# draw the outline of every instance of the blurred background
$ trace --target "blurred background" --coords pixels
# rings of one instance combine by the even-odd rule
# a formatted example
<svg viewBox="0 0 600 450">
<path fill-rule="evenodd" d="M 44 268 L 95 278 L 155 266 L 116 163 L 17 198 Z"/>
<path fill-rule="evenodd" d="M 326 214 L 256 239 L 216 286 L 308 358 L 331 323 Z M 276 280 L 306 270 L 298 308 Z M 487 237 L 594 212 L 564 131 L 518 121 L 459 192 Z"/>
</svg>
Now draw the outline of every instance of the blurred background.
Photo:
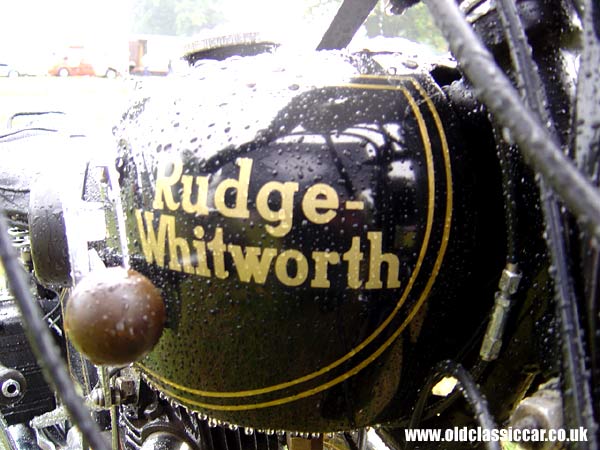
<svg viewBox="0 0 600 450">
<path fill-rule="evenodd" d="M 309 49 L 315 48 L 339 7 L 341 0 L 54 0 L 20 0 L 0 2 L 0 126 L 7 123 L 14 112 L 45 110 L 61 110 L 90 128 L 105 128 L 116 122 L 126 106 L 127 98 L 135 83 L 143 77 L 165 77 L 187 70 L 187 65 L 181 58 L 185 45 L 208 36 L 227 35 L 242 32 L 259 32 L 263 36 L 286 45 Z M 387 0 L 382 0 L 356 35 L 351 47 L 356 49 L 423 51 L 412 47 L 412 42 L 425 43 L 432 52 L 439 53 L 447 50 L 424 5 L 417 5 L 401 16 L 389 15 Z"/>
</svg>

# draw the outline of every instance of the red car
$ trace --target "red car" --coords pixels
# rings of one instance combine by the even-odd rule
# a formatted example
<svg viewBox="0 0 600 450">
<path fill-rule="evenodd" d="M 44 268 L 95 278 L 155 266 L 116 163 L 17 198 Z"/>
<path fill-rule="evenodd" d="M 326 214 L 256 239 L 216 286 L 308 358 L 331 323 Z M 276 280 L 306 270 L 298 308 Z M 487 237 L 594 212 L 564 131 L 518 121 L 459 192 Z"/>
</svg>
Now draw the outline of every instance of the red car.
<svg viewBox="0 0 600 450">
<path fill-rule="evenodd" d="M 119 71 L 102 60 L 106 58 L 91 58 L 85 51 L 83 47 L 69 47 L 65 55 L 55 64 L 49 69 L 48 74 L 61 77 L 76 76 L 97 76 L 109 78 L 115 78 Z"/>
</svg>

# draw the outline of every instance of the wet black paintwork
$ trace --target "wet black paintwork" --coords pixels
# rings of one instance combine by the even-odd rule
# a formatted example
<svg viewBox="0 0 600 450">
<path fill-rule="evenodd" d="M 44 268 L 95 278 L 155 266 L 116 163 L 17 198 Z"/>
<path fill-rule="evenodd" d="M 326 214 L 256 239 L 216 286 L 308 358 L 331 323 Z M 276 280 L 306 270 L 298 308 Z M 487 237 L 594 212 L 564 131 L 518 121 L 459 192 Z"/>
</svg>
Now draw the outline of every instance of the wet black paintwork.
<svg viewBox="0 0 600 450">
<path fill-rule="evenodd" d="M 306 59 L 267 54 L 221 62 L 202 62 L 188 78 L 173 80 L 168 89 L 152 93 L 126 115 L 121 131 L 121 152 L 118 164 L 126 207 L 132 266 L 149 276 L 162 291 L 167 303 L 167 328 L 157 346 L 140 366 L 151 383 L 177 402 L 223 421 L 257 428 L 323 432 L 376 424 L 393 400 L 395 416 L 406 414 L 415 393 L 431 366 L 440 359 L 456 355 L 483 319 L 492 295 L 474 299 L 464 292 L 489 289 L 503 257 L 502 204 L 486 130 L 471 130 L 472 135 L 464 139 L 447 97 L 426 72 L 419 69 L 407 77 L 389 76 L 371 56 L 324 52 Z M 184 274 L 150 264 L 144 259 L 133 209 L 152 211 L 158 160 L 165 154 L 182 158 L 185 175 L 210 175 L 209 200 L 220 180 L 238 177 L 237 157 L 249 158 L 254 162 L 249 187 L 249 219 L 226 219 L 213 208 L 207 216 L 194 216 L 180 211 L 153 211 L 175 215 L 178 237 L 192 239 L 194 226 L 203 225 L 208 243 L 220 226 L 226 244 L 298 250 L 309 259 L 312 251 L 347 252 L 353 236 L 360 236 L 365 259 L 361 271 L 362 287 L 349 289 L 346 262 L 329 268 L 330 288 L 311 288 L 312 265 L 305 282 L 297 287 L 283 286 L 271 271 L 264 284 L 240 282 L 230 256 L 226 254 L 227 279 Z M 265 231 L 266 222 L 256 213 L 254 201 L 259 188 L 269 181 L 298 182 L 291 232 L 278 238 Z M 366 289 L 367 231 L 381 231 L 384 252 L 396 255 L 400 262 L 400 289 Z M 347 200 L 365 200 L 362 212 L 340 208 L 334 220 L 325 225 L 316 225 L 305 218 L 300 203 L 306 189 L 317 182 L 333 186 L 343 206 Z M 412 286 L 402 306 L 382 330 L 376 331 L 392 313 L 410 282 Z M 431 143 L 429 174 L 424 142 Z M 213 392 L 247 392 L 230 397 Z M 214 393 L 192 394 L 181 387 Z M 396 340 L 394 334 L 401 326 L 405 330 Z M 486 176 L 478 173 L 485 164 Z M 375 332 L 377 337 L 362 345 Z M 449 142 L 446 154 L 442 140 Z"/>
</svg>

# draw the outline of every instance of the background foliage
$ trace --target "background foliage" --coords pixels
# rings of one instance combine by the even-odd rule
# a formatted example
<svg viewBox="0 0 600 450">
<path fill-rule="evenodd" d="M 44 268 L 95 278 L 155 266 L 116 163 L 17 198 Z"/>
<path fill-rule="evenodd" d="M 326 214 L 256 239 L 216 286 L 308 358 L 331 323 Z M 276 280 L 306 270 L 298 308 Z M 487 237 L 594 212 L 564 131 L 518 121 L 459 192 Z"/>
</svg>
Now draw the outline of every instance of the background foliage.
<svg viewBox="0 0 600 450">
<path fill-rule="evenodd" d="M 190 36 L 205 28 L 212 28 L 224 20 L 220 9 L 218 0 L 135 0 L 133 7 L 133 29 L 134 33 L 155 34 L 178 36 Z"/>
<path fill-rule="evenodd" d="M 241 0 L 214 0 L 133 0 L 133 31 L 137 33 L 179 36 L 192 36 L 203 31 L 224 24 L 230 19 L 230 15 L 241 9 Z M 445 42 L 437 30 L 425 6 L 421 4 L 411 8 L 401 16 L 391 16 L 386 11 L 386 1 L 382 0 L 365 23 L 365 29 L 368 36 L 402 37 L 418 42 L 426 43 L 443 52 L 446 48 Z M 278 0 L 277 3 L 254 0 L 242 6 L 247 9 L 250 5 L 258 13 L 274 21 L 283 19 L 279 15 L 283 6 L 297 15 L 282 20 L 309 20 L 317 22 L 332 18 L 341 0 Z"/>
<path fill-rule="evenodd" d="M 427 44 L 439 50 L 443 51 L 447 51 L 447 45 L 444 38 L 436 27 L 426 7 L 422 2 L 409 9 L 399 16 L 392 16 L 385 11 L 385 7 L 380 0 L 380 3 L 364 23 L 369 37 L 374 37 L 380 35 L 388 37 L 402 37 L 413 41 Z"/>
</svg>

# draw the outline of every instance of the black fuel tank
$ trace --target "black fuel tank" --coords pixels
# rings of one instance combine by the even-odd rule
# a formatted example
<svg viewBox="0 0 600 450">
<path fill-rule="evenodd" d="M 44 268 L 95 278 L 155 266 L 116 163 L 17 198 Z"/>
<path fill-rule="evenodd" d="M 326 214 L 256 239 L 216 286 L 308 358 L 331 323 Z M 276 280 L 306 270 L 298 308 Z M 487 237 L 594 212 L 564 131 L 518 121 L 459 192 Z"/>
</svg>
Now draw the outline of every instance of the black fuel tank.
<svg viewBox="0 0 600 450">
<path fill-rule="evenodd" d="M 471 293 L 493 289 L 497 268 L 503 264 L 502 202 L 489 134 L 472 129 L 465 135 L 465 125 L 457 120 L 449 100 L 426 70 L 392 75 L 368 55 L 322 52 L 292 59 L 278 52 L 217 62 L 200 60 L 190 76 L 156 81 L 156 89 L 130 109 L 121 127 L 118 168 L 125 207 L 131 266 L 151 278 L 167 302 L 167 325 L 158 345 L 137 365 L 151 384 L 175 402 L 222 422 L 259 429 L 316 432 L 347 430 L 410 413 L 414 396 L 432 365 L 442 358 L 456 357 L 484 320 L 492 294 L 474 298 Z"/>
</svg>

